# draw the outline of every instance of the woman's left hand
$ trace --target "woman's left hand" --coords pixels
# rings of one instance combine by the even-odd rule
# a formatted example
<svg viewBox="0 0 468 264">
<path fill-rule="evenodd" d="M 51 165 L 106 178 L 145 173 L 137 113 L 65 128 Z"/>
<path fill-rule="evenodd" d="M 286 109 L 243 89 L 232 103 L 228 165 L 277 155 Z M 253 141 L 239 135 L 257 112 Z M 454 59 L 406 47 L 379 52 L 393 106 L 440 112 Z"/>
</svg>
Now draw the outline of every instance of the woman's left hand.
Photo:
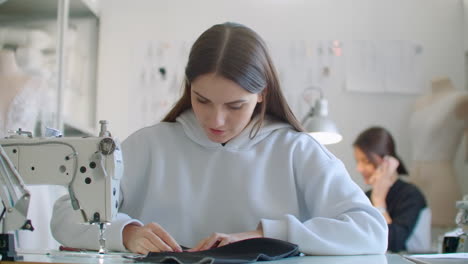
<svg viewBox="0 0 468 264">
<path fill-rule="evenodd" d="M 255 230 L 246 232 L 230 234 L 218 233 L 214 233 L 208 237 L 203 239 L 194 247 L 187 251 L 191 252 L 207 250 L 213 248 L 220 247 L 234 242 L 251 238 L 263 237 L 263 230 Z"/>
<path fill-rule="evenodd" d="M 398 179 L 397 168 L 399 164 L 397 159 L 393 157 L 389 156 L 385 156 L 379 167 L 378 167 L 373 176 L 372 191 L 371 199 L 374 205 L 378 207 L 386 207 L 385 203 L 387 194 L 389 190 L 394 183 Z"/>
</svg>

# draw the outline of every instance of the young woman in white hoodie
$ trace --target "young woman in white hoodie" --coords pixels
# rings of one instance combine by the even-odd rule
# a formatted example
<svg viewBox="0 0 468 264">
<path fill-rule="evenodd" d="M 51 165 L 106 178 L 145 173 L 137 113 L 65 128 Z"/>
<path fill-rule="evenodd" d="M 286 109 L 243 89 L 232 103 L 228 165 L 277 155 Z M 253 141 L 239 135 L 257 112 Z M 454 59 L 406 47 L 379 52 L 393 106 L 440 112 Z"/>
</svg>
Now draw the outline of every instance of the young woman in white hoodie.
<svg viewBox="0 0 468 264">
<path fill-rule="evenodd" d="M 306 133 L 290 109 L 282 93 L 276 73 L 264 42 L 252 29 L 236 23 L 225 23 L 212 26 L 197 39 L 191 49 L 185 72 L 185 92 L 161 123 L 141 129 L 127 138 L 122 145 L 125 169 L 121 184 L 121 202 L 118 216 L 106 231 L 107 247 L 112 250 L 142 253 L 165 251 L 181 251 L 180 245 L 191 247 L 195 251 L 218 247 L 240 240 L 257 237 L 277 238 L 297 244 L 302 252 L 309 254 L 330 255 L 379 254 L 387 250 L 387 224 L 381 214 L 372 206 L 362 190 L 353 182 L 341 161 Z M 52 225 L 54 237 L 66 246 L 82 248 L 99 248 L 96 227 L 76 224 L 72 219 L 69 197 L 64 197 L 56 203 Z"/>
</svg>

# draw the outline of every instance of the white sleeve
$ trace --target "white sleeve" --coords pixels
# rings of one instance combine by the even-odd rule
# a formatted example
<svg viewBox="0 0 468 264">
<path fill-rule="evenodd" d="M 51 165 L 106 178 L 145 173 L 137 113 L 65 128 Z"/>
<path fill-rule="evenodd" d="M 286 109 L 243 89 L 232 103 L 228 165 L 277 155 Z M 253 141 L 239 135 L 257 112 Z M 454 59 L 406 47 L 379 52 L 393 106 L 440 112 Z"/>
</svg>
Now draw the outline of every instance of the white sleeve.
<svg viewBox="0 0 468 264">
<path fill-rule="evenodd" d="M 69 195 L 67 194 L 56 201 L 51 221 L 51 230 L 55 239 L 64 246 L 76 248 L 98 250 L 99 248 L 99 231 L 98 226 L 85 223 L 80 218 L 78 211 L 73 210 Z M 122 233 L 123 229 L 127 224 L 134 223 L 142 225 L 142 223 L 136 220 L 132 219 L 127 215 L 119 212 L 113 222 L 109 225 L 107 225 L 104 235 L 106 240 L 106 248 L 111 251 L 127 251 L 122 242 Z"/>
<path fill-rule="evenodd" d="M 285 240 L 298 245 L 301 251 L 306 254 L 333 255 L 381 254 L 386 252 L 388 240 L 388 228 L 384 217 L 373 207 L 363 191 L 353 182 L 342 163 L 321 146 L 317 147 L 311 146 L 316 149 L 312 151 L 302 147 L 292 156 L 295 160 L 294 170 L 297 183 L 300 203 L 304 204 L 304 213 L 300 216 L 286 215 L 281 219 L 262 219 L 261 222 L 265 236 Z"/>
</svg>

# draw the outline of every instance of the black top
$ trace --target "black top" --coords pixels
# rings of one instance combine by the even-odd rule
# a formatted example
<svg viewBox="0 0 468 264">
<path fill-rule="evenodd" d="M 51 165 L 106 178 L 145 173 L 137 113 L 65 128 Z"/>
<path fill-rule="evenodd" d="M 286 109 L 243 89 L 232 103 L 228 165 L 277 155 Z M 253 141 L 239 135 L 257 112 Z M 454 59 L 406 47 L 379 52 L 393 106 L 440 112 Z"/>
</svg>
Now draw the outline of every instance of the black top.
<svg viewBox="0 0 468 264">
<path fill-rule="evenodd" d="M 426 202 L 424 197 L 420 190 L 414 185 L 398 179 L 392 186 L 389 191 L 386 198 L 387 211 L 392 219 L 392 223 L 388 225 L 389 230 L 388 247 L 388 251 L 397 252 L 406 250 L 406 241 L 411 234 L 417 222 L 420 211 L 426 207 Z M 372 190 L 365 193 L 370 199 Z"/>
</svg>

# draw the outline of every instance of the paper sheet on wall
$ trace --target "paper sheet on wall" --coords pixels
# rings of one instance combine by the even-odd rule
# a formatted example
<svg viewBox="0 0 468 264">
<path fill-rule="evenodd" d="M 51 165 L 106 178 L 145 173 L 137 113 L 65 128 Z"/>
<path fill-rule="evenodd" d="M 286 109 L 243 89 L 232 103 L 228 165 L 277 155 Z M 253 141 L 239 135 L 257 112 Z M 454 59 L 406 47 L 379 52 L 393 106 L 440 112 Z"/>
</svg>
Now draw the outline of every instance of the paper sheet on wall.
<svg viewBox="0 0 468 264">
<path fill-rule="evenodd" d="M 305 40 L 283 41 L 266 40 L 270 49 L 273 61 L 278 73 L 280 82 L 286 98 L 294 113 L 300 118 L 307 113 L 314 102 L 311 97 L 309 101 L 305 92 L 309 87 L 317 87 L 321 89 L 326 96 L 329 83 L 331 78 L 337 78 L 338 69 L 342 64 L 342 42 L 334 40 Z M 313 94 L 317 99 L 319 95 L 316 90 Z"/>
<path fill-rule="evenodd" d="M 161 120 L 182 94 L 182 86 L 184 75 L 184 70 L 190 48 L 188 43 L 183 41 L 170 41 L 146 40 L 134 48 L 133 61 L 134 68 L 132 87 L 129 91 L 128 101 L 129 105 L 129 126 L 136 129 L 158 123 Z"/>
<path fill-rule="evenodd" d="M 133 50 L 132 55 L 133 75 L 128 97 L 129 111 L 129 117 L 128 126 L 135 129 L 154 124 L 160 121 L 181 95 L 183 78 L 191 44 L 183 41 L 163 41 L 151 39 L 137 43 Z M 285 41 L 281 40 L 266 40 L 274 61 L 284 93 L 292 109 L 300 118 L 309 110 L 314 102 L 307 102 L 304 97 L 304 91 L 310 86 L 319 86 L 326 95 L 328 86 L 328 82 L 336 73 L 335 69 L 341 65 L 342 56 L 341 51 L 342 42 L 338 41 L 320 40 L 314 41 L 308 40 Z M 164 68 L 164 73 L 160 71 Z"/>
<path fill-rule="evenodd" d="M 345 43 L 344 52 L 346 59 L 346 89 L 350 91 L 377 93 L 392 93 L 415 94 L 421 93 L 424 89 L 424 80 L 423 71 L 424 67 L 423 60 L 423 50 L 422 46 L 408 41 L 352 41 Z"/>
</svg>

